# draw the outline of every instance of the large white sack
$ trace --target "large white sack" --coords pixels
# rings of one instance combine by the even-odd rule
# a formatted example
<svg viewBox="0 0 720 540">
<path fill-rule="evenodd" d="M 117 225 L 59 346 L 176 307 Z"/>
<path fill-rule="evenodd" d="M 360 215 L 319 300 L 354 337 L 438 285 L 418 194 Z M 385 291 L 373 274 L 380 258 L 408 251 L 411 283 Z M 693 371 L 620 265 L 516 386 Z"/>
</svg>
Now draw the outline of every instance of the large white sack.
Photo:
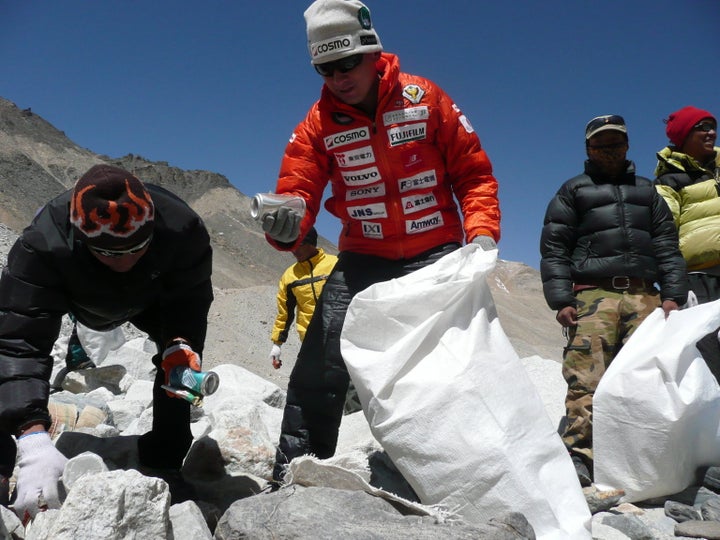
<svg viewBox="0 0 720 540">
<path fill-rule="evenodd" d="M 589 538 L 590 513 L 568 454 L 547 415 L 540 397 L 501 327 L 485 276 L 496 266 L 497 250 L 486 252 L 472 243 L 433 264 L 402 278 L 374 285 L 356 295 L 350 306 L 341 339 L 342 352 L 374 435 L 425 505 L 441 505 L 461 515 L 470 523 L 483 523 L 509 510 L 524 513 L 539 538 Z"/>
<path fill-rule="evenodd" d="M 90 359 L 97 365 L 101 365 L 110 352 L 119 349 L 126 341 L 122 328 L 118 327 L 108 331 L 97 331 L 89 328 L 80 323 L 77 323 L 77 333 L 80 343 Z"/>
<path fill-rule="evenodd" d="M 720 464 L 720 389 L 695 344 L 703 337 L 720 326 L 720 300 L 681 311 L 672 312 L 667 320 L 659 307 L 642 323 L 621 350 L 601 379 L 593 400 L 593 437 L 595 482 L 601 486 L 625 489 L 626 495 L 623 500 L 630 502 L 679 492 L 694 482 L 696 469 L 703 465 Z"/>
</svg>

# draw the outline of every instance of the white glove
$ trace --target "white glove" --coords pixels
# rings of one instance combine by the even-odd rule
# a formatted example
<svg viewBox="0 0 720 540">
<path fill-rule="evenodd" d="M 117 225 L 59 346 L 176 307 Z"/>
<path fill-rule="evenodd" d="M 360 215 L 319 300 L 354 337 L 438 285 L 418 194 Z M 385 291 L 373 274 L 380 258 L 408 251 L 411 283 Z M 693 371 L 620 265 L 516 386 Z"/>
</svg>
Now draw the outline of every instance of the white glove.
<svg viewBox="0 0 720 540">
<path fill-rule="evenodd" d="M 292 243 L 298 238 L 302 216 L 294 210 L 288 207 L 283 206 L 277 210 L 264 216 L 262 223 L 263 231 L 276 241 L 283 243 Z"/>
<path fill-rule="evenodd" d="M 281 353 L 281 349 L 280 345 L 273 344 L 271 351 L 269 356 L 272 364 L 275 369 L 279 369 L 282 365 L 280 357 Z"/>
<path fill-rule="evenodd" d="M 484 251 L 488 251 L 492 250 L 497 249 L 497 245 L 495 241 L 492 237 L 484 235 L 479 235 L 472 239 L 471 243 L 480 245 L 480 246 Z"/>
<path fill-rule="evenodd" d="M 25 522 L 28 514 L 33 519 L 39 511 L 51 508 L 58 509 L 61 505 L 58 488 L 58 483 L 68 459 L 56 449 L 48 433 L 43 431 L 29 434 L 19 437 L 17 442 L 19 470 L 16 489 L 17 497 L 13 507 L 21 521 Z"/>
</svg>

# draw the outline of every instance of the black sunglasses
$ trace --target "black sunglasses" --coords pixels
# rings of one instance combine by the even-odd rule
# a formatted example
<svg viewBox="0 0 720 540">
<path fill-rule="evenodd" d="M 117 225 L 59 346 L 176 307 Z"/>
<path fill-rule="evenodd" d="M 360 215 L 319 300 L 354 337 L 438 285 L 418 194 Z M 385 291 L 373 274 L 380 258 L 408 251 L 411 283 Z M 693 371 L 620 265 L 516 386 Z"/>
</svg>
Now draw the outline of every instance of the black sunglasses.
<svg viewBox="0 0 720 540">
<path fill-rule="evenodd" d="M 609 115 L 605 116 L 602 116 L 594 119 L 587 125 L 586 130 L 586 134 L 602 126 L 610 124 L 611 125 L 620 125 L 624 126 L 625 122 L 623 117 L 618 115 Z"/>
<path fill-rule="evenodd" d="M 139 244 L 130 248 L 123 250 L 117 250 L 101 249 L 91 246 L 87 246 L 91 251 L 103 257 L 116 258 L 137 253 L 144 249 L 150 242 L 152 238 L 152 235 L 145 240 Z"/>
<path fill-rule="evenodd" d="M 694 126 L 693 125 L 693 130 L 704 132 L 709 132 L 713 130 L 717 130 L 717 126 L 715 123 L 708 121 L 702 121 Z"/>
<path fill-rule="evenodd" d="M 628 144 L 625 142 L 620 142 L 616 143 L 612 143 L 603 145 L 588 145 L 588 148 L 596 150 L 609 149 L 613 149 L 622 148 L 626 146 Z"/>
<path fill-rule="evenodd" d="M 363 54 L 358 54 L 350 56 L 335 61 L 319 64 L 314 64 L 314 67 L 318 74 L 324 77 L 331 77 L 336 70 L 342 73 L 347 73 L 357 67 L 363 60 Z"/>
</svg>

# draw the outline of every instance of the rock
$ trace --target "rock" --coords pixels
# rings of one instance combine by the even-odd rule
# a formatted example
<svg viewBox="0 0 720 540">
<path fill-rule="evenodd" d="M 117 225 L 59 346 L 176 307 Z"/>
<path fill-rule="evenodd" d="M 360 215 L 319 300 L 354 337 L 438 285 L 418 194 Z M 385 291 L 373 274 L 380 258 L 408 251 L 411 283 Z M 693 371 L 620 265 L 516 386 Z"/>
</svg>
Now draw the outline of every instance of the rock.
<svg viewBox="0 0 720 540">
<path fill-rule="evenodd" d="M 186 502 L 170 506 L 169 516 L 172 524 L 173 537 L 178 539 L 182 538 L 186 538 L 194 540 L 212 540 L 212 534 L 198 505 L 191 501 L 184 501 Z"/>
<path fill-rule="evenodd" d="M 680 522 L 698 520 L 702 520 L 702 516 L 698 510 L 692 506 L 672 501 L 666 501 L 664 506 L 665 514 L 676 521 Z"/>
<path fill-rule="evenodd" d="M 624 490 L 599 490 L 594 485 L 592 486 L 586 487 L 582 490 L 591 513 L 594 514 L 609 509 L 616 505 L 625 494 Z"/>
<path fill-rule="evenodd" d="M 83 476 L 107 472 L 108 468 L 102 458 L 96 454 L 89 452 L 83 452 L 69 460 L 65 465 L 62 480 L 66 490 L 70 491 L 73 485 Z"/>
<path fill-rule="evenodd" d="M 684 536 L 692 538 L 701 538 L 707 540 L 720 540 L 720 522 L 712 521 L 688 521 L 677 524 L 675 528 L 675 536 Z"/>
<path fill-rule="evenodd" d="M 656 540 L 656 537 L 652 530 L 645 525 L 637 516 L 624 514 L 620 515 L 610 515 L 606 516 L 602 519 L 602 523 L 620 531 L 634 540 Z"/>
<path fill-rule="evenodd" d="M 700 508 L 701 515 L 703 520 L 710 521 L 720 521 L 720 497 L 715 497 L 710 499 L 709 499 L 702 504 Z"/>
</svg>

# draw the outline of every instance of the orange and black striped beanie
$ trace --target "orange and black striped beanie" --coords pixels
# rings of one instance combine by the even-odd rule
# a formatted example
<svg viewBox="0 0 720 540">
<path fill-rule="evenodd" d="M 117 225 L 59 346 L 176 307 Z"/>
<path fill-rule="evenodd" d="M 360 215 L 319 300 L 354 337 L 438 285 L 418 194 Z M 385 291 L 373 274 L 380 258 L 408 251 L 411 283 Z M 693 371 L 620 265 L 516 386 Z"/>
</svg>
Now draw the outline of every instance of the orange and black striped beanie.
<svg viewBox="0 0 720 540">
<path fill-rule="evenodd" d="M 78 238 L 89 245 L 101 249 L 120 249 L 139 244 L 151 235 L 154 227 L 154 206 L 150 195 L 141 181 L 131 173 L 121 168 L 105 164 L 93 166 L 77 181 L 73 190 L 70 208 L 70 220 Z"/>
</svg>

